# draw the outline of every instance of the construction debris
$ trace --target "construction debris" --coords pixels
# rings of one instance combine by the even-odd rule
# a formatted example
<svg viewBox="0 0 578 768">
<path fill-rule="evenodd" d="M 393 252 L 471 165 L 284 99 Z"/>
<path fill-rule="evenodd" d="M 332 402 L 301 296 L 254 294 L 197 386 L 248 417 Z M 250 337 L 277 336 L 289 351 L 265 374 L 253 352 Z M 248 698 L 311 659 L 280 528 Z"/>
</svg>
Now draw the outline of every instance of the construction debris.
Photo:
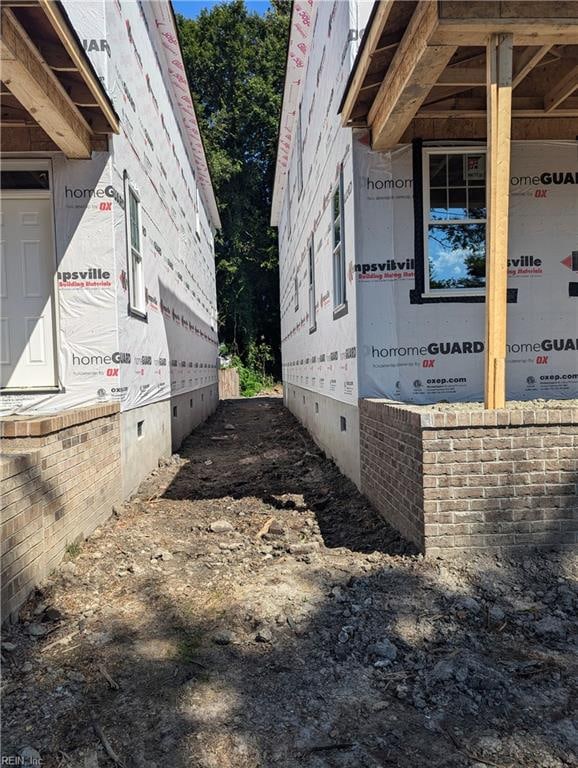
<svg viewBox="0 0 578 768">
<path fill-rule="evenodd" d="M 21 611 L 21 622 L 5 629 L 2 648 L 9 660 L 3 668 L 3 756 L 15 756 L 26 747 L 41 755 L 43 767 L 124 765 L 128 768 L 257 768 L 351 768 L 387 766 L 441 768 L 546 768 L 574 767 L 578 736 L 573 719 L 578 595 L 570 553 L 525 554 L 523 559 L 473 555 L 466 561 L 424 560 L 373 512 L 365 500 L 308 439 L 277 397 L 228 402 L 182 446 L 180 462 L 164 466 L 138 489 L 139 502 L 127 504 L 75 558 L 74 574 L 58 571 Z M 234 422 L 238 440 L 216 443 L 210 439 Z M 46 624 L 44 603 L 59 612 L 60 621 Z M 51 636 L 30 636 L 33 624 L 51 627 Z"/>
</svg>

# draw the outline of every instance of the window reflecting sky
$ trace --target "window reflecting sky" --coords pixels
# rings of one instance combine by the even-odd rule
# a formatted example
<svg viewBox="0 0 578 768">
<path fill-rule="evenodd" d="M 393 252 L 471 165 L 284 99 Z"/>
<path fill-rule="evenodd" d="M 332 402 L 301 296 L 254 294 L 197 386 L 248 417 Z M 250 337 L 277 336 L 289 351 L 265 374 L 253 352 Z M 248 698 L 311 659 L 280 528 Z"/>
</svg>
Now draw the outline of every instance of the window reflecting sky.
<svg viewBox="0 0 578 768">
<path fill-rule="evenodd" d="M 432 225 L 428 229 L 428 249 L 430 264 L 430 288 L 474 288 L 483 287 L 485 283 L 485 224 L 465 224 L 463 225 L 441 226 Z"/>
</svg>

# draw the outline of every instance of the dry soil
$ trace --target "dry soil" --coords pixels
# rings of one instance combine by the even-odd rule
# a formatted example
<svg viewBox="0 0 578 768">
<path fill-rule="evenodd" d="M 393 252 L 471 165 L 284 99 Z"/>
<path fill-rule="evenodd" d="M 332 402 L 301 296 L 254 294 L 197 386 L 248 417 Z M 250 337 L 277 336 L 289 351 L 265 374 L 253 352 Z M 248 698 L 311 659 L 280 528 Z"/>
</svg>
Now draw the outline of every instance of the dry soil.
<svg viewBox="0 0 578 768">
<path fill-rule="evenodd" d="M 569 554 L 528 552 L 520 559 L 472 556 L 466 561 L 424 560 L 376 515 L 352 484 L 339 474 L 275 397 L 227 402 L 185 442 L 180 453 L 153 473 L 130 500 L 80 548 L 71 547 L 65 562 L 23 608 L 19 622 L 3 632 L 3 757 L 23 755 L 30 765 L 41 757 L 43 766 L 158 768 L 162 766 L 210 768 L 375 768 L 379 766 L 471 768 L 558 768 L 576 765 L 576 588 L 574 562 Z"/>
</svg>

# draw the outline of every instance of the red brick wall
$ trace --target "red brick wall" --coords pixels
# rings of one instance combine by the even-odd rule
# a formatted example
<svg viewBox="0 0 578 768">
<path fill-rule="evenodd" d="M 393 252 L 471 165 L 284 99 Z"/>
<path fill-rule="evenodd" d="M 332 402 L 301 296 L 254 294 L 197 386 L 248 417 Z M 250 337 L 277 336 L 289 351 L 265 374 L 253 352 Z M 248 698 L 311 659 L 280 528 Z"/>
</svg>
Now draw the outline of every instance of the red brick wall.
<svg viewBox="0 0 578 768">
<path fill-rule="evenodd" d="M 362 445 L 362 490 L 392 524 L 430 555 L 453 550 L 519 548 L 535 545 L 558 545 L 571 547 L 578 543 L 578 409 L 532 409 L 485 411 L 439 411 L 397 406 L 372 400 L 360 402 Z"/>
</svg>

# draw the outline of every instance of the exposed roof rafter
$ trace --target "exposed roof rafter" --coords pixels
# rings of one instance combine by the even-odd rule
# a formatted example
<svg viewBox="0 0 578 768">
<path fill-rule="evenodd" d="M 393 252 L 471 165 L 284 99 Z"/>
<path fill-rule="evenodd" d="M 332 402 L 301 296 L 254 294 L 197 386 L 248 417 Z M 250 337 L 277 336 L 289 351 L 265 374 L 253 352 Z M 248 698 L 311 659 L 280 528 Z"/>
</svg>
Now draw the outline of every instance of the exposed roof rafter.
<svg viewBox="0 0 578 768">
<path fill-rule="evenodd" d="M 513 45 L 513 119 L 549 119 L 548 125 L 554 126 L 550 118 L 568 119 L 577 115 L 577 100 L 572 97 L 578 89 L 578 3 L 573 0 L 557 0 L 553 2 L 481 2 L 477 0 L 440 0 L 436 2 L 420 0 L 404 28 L 399 45 L 387 48 L 388 54 L 379 59 L 385 41 L 401 34 L 399 24 L 380 26 L 374 30 L 371 19 L 343 99 L 348 108 L 343 114 L 344 124 L 350 127 L 365 125 L 371 130 L 372 146 L 376 149 L 387 149 L 399 142 L 413 119 L 449 121 L 460 121 L 463 131 L 467 121 L 476 120 L 486 115 L 486 43 L 489 35 L 510 34 Z M 390 19 L 399 19 L 403 0 L 396 0 L 389 10 Z M 518 134 L 527 124 L 518 123 Z M 368 69 L 366 61 L 374 62 Z"/>
<path fill-rule="evenodd" d="M 10 9 L 3 8 L 1 12 L 2 30 L 0 49 L 3 81 L 20 103 L 46 133 L 62 150 L 68 157 L 79 158 L 89 158 L 91 154 L 91 137 L 92 131 L 56 77 L 46 65 L 30 39 Z"/>
</svg>

